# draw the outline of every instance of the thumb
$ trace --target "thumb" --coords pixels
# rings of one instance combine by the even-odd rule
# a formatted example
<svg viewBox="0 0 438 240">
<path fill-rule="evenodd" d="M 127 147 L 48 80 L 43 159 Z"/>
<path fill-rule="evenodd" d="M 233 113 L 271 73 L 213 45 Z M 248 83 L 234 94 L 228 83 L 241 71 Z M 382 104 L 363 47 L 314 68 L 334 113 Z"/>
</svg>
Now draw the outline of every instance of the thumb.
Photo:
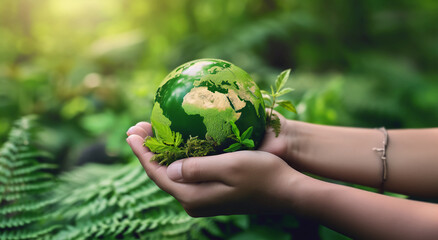
<svg viewBox="0 0 438 240">
<path fill-rule="evenodd" d="M 167 169 L 167 174 L 170 179 L 174 181 L 181 182 L 196 182 L 219 181 L 224 182 L 231 169 L 233 169 L 233 163 L 238 154 L 236 153 L 229 153 L 218 155 L 203 157 L 194 157 L 176 161 L 169 165 Z"/>
</svg>

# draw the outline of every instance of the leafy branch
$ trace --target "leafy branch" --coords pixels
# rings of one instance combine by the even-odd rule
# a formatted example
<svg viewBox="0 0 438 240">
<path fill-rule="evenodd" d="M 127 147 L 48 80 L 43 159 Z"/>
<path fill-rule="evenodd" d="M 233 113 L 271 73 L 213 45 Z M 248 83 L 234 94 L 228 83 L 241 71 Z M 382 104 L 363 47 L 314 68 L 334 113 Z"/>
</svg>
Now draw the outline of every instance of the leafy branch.
<svg viewBox="0 0 438 240">
<path fill-rule="evenodd" d="M 265 91 L 266 90 L 261 90 L 262 95 L 269 113 L 268 114 L 266 119 L 267 125 L 273 128 L 277 136 L 280 134 L 281 125 L 279 117 L 273 112 L 276 107 L 280 106 L 289 111 L 296 113 L 296 109 L 294 105 L 290 101 L 286 100 L 278 100 L 277 98 L 286 94 L 294 90 L 295 89 L 289 88 L 284 88 L 285 85 L 290 75 L 290 68 L 281 73 L 277 78 L 275 84 L 275 92 L 273 87 L 271 84 L 271 92 Z"/>
<path fill-rule="evenodd" d="M 237 142 L 232 144 L 227 148 L 223 150 L 226 152 L 233 152 L 242 149 L 253 149 L 255 145 L 253 140 L 251 139 L 250 138 L 252 134 L 253 130 L 253 126 L 249 127 L 241 136 L 239 130 L 235 123 L 232 120 L 230 123 L 232 127 L 233 135 L 230 137 L 237 141 Z"/>
</svg>

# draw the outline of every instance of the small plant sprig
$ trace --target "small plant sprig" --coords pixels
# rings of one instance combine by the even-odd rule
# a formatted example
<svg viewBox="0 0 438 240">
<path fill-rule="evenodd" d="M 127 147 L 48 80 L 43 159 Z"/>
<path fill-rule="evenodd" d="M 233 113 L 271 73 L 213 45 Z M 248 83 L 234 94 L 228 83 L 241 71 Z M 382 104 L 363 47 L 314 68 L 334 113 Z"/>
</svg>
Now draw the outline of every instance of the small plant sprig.
<svg viewBox="0 0 438 240">
<path fill-rule="evenodd" d="M 261 91 L 265 104 L 268 109 L 268 113 L 266 117 L 267 127 L 273 127 L 277 138 L 280 132 L 281 126 L 279 117 L 272 111 L 278 106 L 282 107 L 287 110 L 292 112 L 297 113 L 294 105 L 290 101 L 286 100 L 278 100 L 277 98 L 290 92 L 295 89 L 289 88 L 283 88 L 285 85 L 290 75 L 290 69 L 288 69 L 279 74 L 275 83 L 275 92 L 273 87 L 271 84 L 271 92 L 269 93 L 268 91 L 262 90 Z"/>
<path fill-rule="evenodd" d="M 238 142 L 231 144 L 228 148 L 224 149 L 224 152 L 233 152 L 242 149 L 253 149 L 255 145 L 253 140 L 251 139 L 250 138 L 252 134 L 253 130 L 253 126 L 249 127 L 241 136 L 239 129 L 233 121 L 229 121 L 232 127 L 233 135 L 230 137 Z"/>
<path fill-rule="evenodd" d="M 162 128 L 161 135 L 156 137 L 148 136 L 145 140 L 144 145 L 149 148 L 151 152 L 155 153 L 151 159 L 151 161 L 156 161 L 163 166 L 163 164 L 168 165 L 175 161 L 179 159 L 190 157 L 196 157 L 205 156 L 214 152 L 217 144 L 213 139 L 208 137 L 204 140 L 196 137 L 191 137 L 185 141 L 183 140 L 182 135 L 178 132 L 174 132 L 167 126 L 161 124 L 156 124 L 157 127 Z"/>
</svg>

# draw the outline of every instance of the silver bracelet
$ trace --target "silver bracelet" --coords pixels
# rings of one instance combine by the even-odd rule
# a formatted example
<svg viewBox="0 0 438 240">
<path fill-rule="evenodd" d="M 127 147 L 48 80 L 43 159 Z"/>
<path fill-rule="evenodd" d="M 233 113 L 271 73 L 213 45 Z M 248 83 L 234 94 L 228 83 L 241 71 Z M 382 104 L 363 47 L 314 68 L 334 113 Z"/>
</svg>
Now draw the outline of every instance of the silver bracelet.
<svg viewBox="0 0 438 240">
<path fill-rule="evenodd" d="M 372 148 L 372 150 L 382 154 L 381 155 L 380 158 L 382 162 L 382 178 L 381 185 L 379 191 L 379 193 L 383 193 L 384 191 L 384 185 L 387 180 L 388 171 L 387 154 L 387 150 L 389 138 L 388 133 L 385 127 L 378 128 L 378 130 L 382 132 L 384 135 L 383 143 L 383 147 L 381 148 Z"/>
</svg>

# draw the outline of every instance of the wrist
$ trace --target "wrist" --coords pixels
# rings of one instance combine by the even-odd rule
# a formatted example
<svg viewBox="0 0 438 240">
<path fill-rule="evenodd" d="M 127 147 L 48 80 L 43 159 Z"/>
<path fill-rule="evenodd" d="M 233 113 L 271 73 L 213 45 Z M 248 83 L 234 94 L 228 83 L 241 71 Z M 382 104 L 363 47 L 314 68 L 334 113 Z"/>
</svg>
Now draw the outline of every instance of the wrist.
<svg viewBox="0 0 438 240">
<path fill-rule="evenodd" d="M 327 126 L 296 121 L 289 121 L 289 127 L 287 160 L 291 166 L 302 172 L 307 172 L 327 178 L 374 187 L 378 186 L 381 179 L 380 173 L 381 164 L 376 154 L 372 149 L 378 145 L 382 138 L 381 133 L 375 129 L 357 128 Z"/>
<path fill-rule="evenodd" d="M 283 191 L 285 194 L 284 198 L 285 200 L 285 204 L 283 209 L 287 210 L 287 213 L 292 214 L 297 214 L 305 216 L 309 215 L 309 205 L 309 201 L 314 201 L 310 198 L 312 198 L 312 193 L 318 186 L 319 180 L 313 178 L 299 172 L 296 172 L 287 182 L 287 188 Z"/>
<path fill-rule="evenodd" d="M 281 157 L 287 161 L 291 166 L 298 170 L 302 171 L 303 165 L 302 163 L 304 158 L 307 154 L 306 152 L 308 148 L 306 143 L 308 138 L 311 134 L 311 129 L 309 129 L 309 124 L 303 122 L 292 120 L 287 120 L 285 130 L 285 138 L 286 146 L 284 151 Z"/>
</svg>

